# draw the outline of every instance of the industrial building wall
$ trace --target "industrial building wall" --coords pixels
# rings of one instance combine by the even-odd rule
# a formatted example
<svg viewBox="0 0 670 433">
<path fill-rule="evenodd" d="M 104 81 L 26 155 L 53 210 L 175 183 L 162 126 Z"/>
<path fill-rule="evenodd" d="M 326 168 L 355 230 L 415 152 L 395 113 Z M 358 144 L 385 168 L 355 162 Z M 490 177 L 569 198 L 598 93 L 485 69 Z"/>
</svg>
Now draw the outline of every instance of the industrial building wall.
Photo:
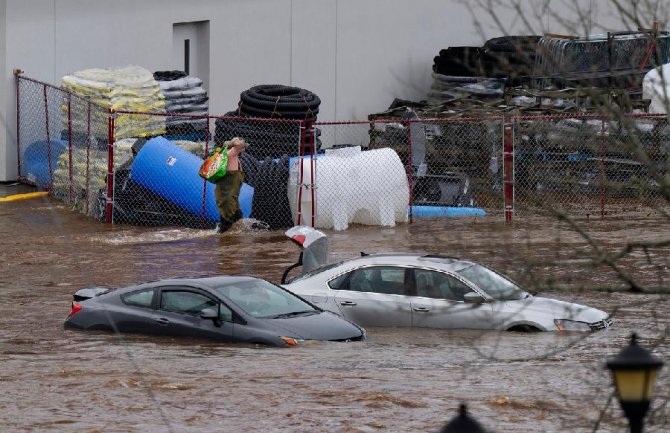
<svg viewBox="0 0 670 433">
<path fill-rule="evenodd" d="M 17 175 L 15 132 L 16 126 L 15 88 L 12 70 L 19 67 L 30 77 L 58 85 L 63 75 L 82 69 L 137 65 L 153 70 L 182 69 L 174 60 L 173 31 L 175 24 L 208 22 L 208 76 L 206 80 L 211 114 L 223 114 L 236 108 L 240 92 L 256 84 L 272 83 L 293 85 L 311 90 L 322 98 L 319 120 L 364 120 L 368 114 L 384 110 L 396 98 L 418 100 L 424 98 L 430 86 L 433 58 L 443 47 L 464 45 L 481 45 L 486 38 L 504 35 L 489 17 L 481 16 L 481 27 L 473 26 L 473 18 L 465 3 L 458 0 L 261 0 L 56 0 L 0 0 L 4 13 L 2 21 L 6 47 L 0 72 L 0 181 L 13 180 Z M 522 27 L 513 10 L 500 10 L 496 17 L 502 22 Z M 536 31 L 559 31 L 563 28 L 547 17 Z M 596 4 L 607 0 L 593 0 L 580 3 L 597 10 Z M 529 0 L 528 5 L 542 4 L 544 0 Z"/>
</svg>

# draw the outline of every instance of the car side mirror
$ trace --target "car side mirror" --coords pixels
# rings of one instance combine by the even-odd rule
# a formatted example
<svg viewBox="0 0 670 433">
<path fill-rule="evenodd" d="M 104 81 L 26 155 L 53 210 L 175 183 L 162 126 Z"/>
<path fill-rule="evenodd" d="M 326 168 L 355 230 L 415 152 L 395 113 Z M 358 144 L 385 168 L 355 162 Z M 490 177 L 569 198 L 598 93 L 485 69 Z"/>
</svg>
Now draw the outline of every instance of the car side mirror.
<svg viewBox="0 0 670 433">
<path fill-rule="evenodd" d="M 218 320 L 219 318 L 219 314 L 217 310 L 212 308 L 205 308 L 207 309 L 203 309 L 200 313 L 200 317 L 203 319 Z"/>
<path fill-rule="evenodd" d="M 475 292 L 469 292 L 464 295 L 464 302 L 466 303 L 477 304 L 481 304 L 485 302 L 485 300 L 482 296 Z"/>
</svg>

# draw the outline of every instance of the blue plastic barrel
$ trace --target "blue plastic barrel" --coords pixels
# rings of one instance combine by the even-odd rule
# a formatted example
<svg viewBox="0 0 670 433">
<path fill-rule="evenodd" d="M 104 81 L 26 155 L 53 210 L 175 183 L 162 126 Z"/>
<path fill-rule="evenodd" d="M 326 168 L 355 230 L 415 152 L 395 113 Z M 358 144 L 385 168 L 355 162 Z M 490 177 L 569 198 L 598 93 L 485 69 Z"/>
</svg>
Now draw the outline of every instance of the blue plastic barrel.
<svg viewBox="0 0 670 433">
<path fill-rule="evenodd" d="M 42 188 L 47 187 L 53 182 L 52 175 L 56 169 L 58 160 L 62 154 L 68 147 L 67 141 L 53 139 L 49 141 L 45 140 L 40 140 L 32 143 L 26 148 L 21 157 L 21 175 L 35 182 L 37 186 Z"/>
<path fill-rule="evenodd" d="M 134 159 L 131 171 L 131 179 L 196 216 L 200 216 L 202 212 L 203 188 L 203 183 L 206 183 L 206 199 L 205 216 L 208 220 L 219 221 L 219 215 L 214 196 L 215 185 L 205 181 L 197 174 L 203 160 L 163 137 L 155 137 L 145 143 Z M 239 198 L 240 207 L 245 218 L 250 216 L 254 189 L 247 184 L 243 183 Z"/>
</svg>

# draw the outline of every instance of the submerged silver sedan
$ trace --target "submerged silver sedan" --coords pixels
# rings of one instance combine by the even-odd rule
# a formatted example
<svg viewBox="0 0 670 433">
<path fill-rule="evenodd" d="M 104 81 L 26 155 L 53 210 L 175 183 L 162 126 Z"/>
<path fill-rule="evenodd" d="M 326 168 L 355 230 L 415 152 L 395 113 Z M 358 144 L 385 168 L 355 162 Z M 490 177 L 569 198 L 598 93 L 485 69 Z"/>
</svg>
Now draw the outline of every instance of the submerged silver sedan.
<svg viewBox="0 0 670 433">
<path fill-rule="evenodd" d="M 395 326 L 437 328 L 483 329 L 517 331 L 591 331 L 610 327 L 611 321 L 606 312 L 588 306 L 530 294 L 510 279 L 482 264 L 469 260 L 437 255 L 403 253 L 364 255 L 337 263 L 323 264 L 327 251 L 324 234 L 313 229 L 299 226 L 286 231 L 289 237 L 304 249 L 297 264 L 303 265 L 303 274 L 287 282 L 288 271 L 284 275 L 282 283 L 284 287 L 324 309 L 332 311 L 362 326 Z"/>
</svg>

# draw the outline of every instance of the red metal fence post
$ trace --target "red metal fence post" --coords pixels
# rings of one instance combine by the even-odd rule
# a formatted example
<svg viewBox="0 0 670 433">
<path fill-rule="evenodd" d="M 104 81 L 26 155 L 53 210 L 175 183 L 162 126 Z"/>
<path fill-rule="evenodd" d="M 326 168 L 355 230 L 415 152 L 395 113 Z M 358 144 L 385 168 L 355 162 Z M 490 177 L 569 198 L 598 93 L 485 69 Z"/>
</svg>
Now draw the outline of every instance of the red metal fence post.
<svg viewBox="0 0 670 433">
<path fill-rule="evenodd" d="M 600 214 L 601 220 L 604 220 L 605 210 L 605 185 L 607 177 L 606 176 L 604 159 L 605 155 L 605 119 L 601 119 L 601 136 L 600 157 L 599 166 L 601 178 L 600 187 Z"/>
<path fill-rule="evenodd" d="M 412 128 L 413 122 L 410 120 L 408 120 L 408 129 L 407 127 L 408 134 L 408 138 L 407 142 L 408 148 L 408 161 L 406 169 L 407 177 L 408 178 L 409 196 L 408 204 L 409 210 L 409 223 L 412 224 L 413 222 L 413 213 L 412 209 L 413 197 L 413 180 L 414 168 L 412 162 Z"/>
<path fill-rule="evenodd" d="M 49 125 L 49 113 L 48 106 L 47 87 L 46 83 L 43 87 L 44 104 L 45 112 L 45 125 L 46 129 L 47 149 L 47 158 L 49 170 L 49 184 L 47 189 L 51 190 L 53 183 L 53 168 L 51 162 L 51 147 Z"/>
<path fill-rule="evenodd" d="M 505 223 L 511 223 L 512 221 L 514 210 L 514 155 L 513 132 L 513 125 L 507 121 L 507 118 L 504 123 L 503 146 L 503 154 L 504 198 L 504 207 Z"/>
<path fill-rule="evenodd" d="M 67 117 L 68 139 L 68 178 L 69 182 L 68 195 L 68 200 L 69 204 L 73 204 L 73 160 L 72 127 L 71 98 L 69 94 L 66 94 L 67 100 Z"/>
<path fill-rule="evenodd" d="M 24 72 L 19 69 L 15 69 L 14 72 L 16 80 L 16 123 L 17 121 L 16 130 L 17 156 L 17 175 L 20 179 L 22 177 L 21 172 L 21 160 L 20 137 L 20 87 L 21 73 Z"/>
<path fill-rule="evenodd" d="M 207 193 L 206 195 L 207 187 L 207 180 L 203 179 L 202 199 L 201 216 L 201 227 L 204 228 L 206 227 L 206 209 Z M 205 158 L 207 158 L 209 151 L 209 135 L 210 131 L 209 126 L 210 122 L 210 118 L 208 115 L 206 119 L 205 130 L 205 147 L 204 154 Z"/>
<path fill-rule="evenodd" d="M 315 216 L 316 212 L 315 187 L 315 148 L 316 144 L 314 127 L 313 122 L 309 121 L 306 124 L 306 129 L 309 133 L 310 153 L 310 183 L 311 205 L 311 227 L 315 229 Z"/>
<path fill-rule="evenodd" d="M 303 165 L 305 146 L 305 140 L 306 130 L 305 121 L 301 121 L 299 125 L 300 127 L 300 145 L 298 156 L 299 169 L 298 181 L 297 212 L 296 225 L 301 225 L 302 219 L 302 193 L 304 178 L 304 165 Z"/>
<path fill-rule="evenodd" d="M 108 162 L 107 185 L 106 217 L 106 222 L 110 225 L 113 221 L 113 204 L 114 182 L 114 130 L 115 126 L 114 117 L 114 110 L 110 108 L 108 114 Z"/>
<path fill-rule="evenodd" d="M 87 126 L 86 139 L 86 167 L 85 180 L 86 190 L 85 194 L 86 198 L 86 214 L 90 213 L 89 212 L 89 205 L 90 191 L 89 193 L 90 185 L 90 157 L 91 135 L 91 102 L 89 99 L 87 102 L 87 118 L 86 122 Z"/>
</svg>

